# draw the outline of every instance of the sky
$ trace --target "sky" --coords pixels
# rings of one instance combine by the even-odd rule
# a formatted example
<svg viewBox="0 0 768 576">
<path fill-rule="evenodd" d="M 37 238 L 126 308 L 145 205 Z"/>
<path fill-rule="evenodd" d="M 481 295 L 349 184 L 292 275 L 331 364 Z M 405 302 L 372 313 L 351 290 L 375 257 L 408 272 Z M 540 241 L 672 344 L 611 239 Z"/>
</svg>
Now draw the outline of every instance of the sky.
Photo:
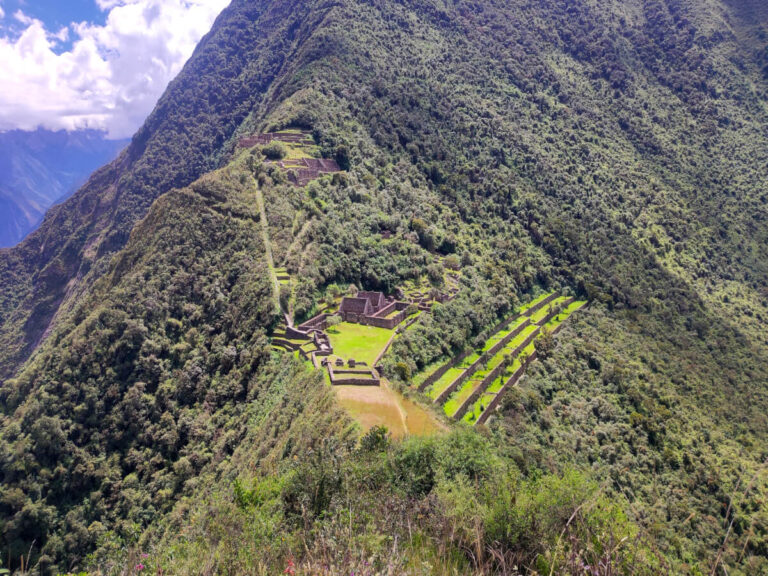
<svg viewBox="0 0 768 576">
<path fill-rule="evenodd" d="M 130 137 L 144 121 L 169 83 L 179 72 L 204 34 L 209 31 L 217 15 L 229 4 L 231 0 L 0 0 L 0 131 L 45 129 L 56 130 L 96 129 L 107 132 L 109 138 L 117 139 Z"/>
</svg>

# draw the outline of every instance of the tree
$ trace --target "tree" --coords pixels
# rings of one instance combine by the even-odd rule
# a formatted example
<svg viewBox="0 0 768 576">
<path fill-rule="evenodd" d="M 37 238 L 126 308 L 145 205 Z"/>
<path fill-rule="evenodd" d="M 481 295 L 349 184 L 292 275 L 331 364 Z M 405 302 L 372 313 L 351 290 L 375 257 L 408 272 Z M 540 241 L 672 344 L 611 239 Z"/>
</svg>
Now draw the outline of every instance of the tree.
<svg viewBox="0 0 768 576">
<path fill-rule="evenodd" d="M 342 318 L 338 315 L 333 315 L 326 318 L 326 323 L 329 332 L 337 332 L 336 327 L 337 326 L 342 323 Z"/>
<path fill-rule="evenodd" d="M 281 160 L 286 157 L 288 153 L 286 147 L 282 143 L 278 142 L 272 142 L 262 148 L 262 152 L 266 158 L 274 161 Z"/>
<path fill-rule="evenodd" d="M 444 259 L 444 267 L 447 269 L 456 271 L 460 269 L 461 263 L 459 258 L 456 254 L 451 254 Z"/>
</svg>

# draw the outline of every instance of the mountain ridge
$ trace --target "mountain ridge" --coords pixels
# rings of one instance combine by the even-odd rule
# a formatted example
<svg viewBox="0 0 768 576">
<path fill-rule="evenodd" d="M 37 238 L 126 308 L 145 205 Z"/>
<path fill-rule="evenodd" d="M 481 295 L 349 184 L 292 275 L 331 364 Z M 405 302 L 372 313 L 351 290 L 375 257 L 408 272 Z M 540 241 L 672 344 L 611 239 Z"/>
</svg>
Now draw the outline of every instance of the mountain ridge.
<svg viewBox="0 0 768 576">
<path fill-rule="evenodd" d="M 3 212 L 6 216 L 0 224 L 0 246 L 10 246 L 16 244 L 40 223 L 49 207 L 64 200 L 84 183 L 90 173 L 115 157 L 127 142 L 106 140 L 103 134 L 95 131 L 82 131 L 71 133 L 39 130 L 35 132 L 12 131 L 0 134 L 0 173 L 0 200 L 6 208 Z"/>
<path fill-rule="evenodd" d="M 231 4 L 119 162 L 105 168 L 19 249 L 1 252 L 0 268 L 20 279 L 3 283 L 0 297 L 2 357 L 2 480 L 14 488 L 2 493 L 5 540 L 22 553 L 30 539 L 39 542 L 48 567 L 72 558 L 73 549 L 96 550 L 99 562 L 128 566 L 142 546 L 152 546 L 160 568 L 180 548 L 199 561 L 202 556 L 178 534 L 182 527 L 221 523 L 218 505 L 232 517 L 233 532 L 219 540 L 198 532 L 202 546 L 229 558 L 210 570 L 281 572 L 291 554 L 260 541 L 241 545 L 268 562 L 258 570 L 229 549 L 260 520 L 293 544 L 308 573 L 328 554 L 306 525 L 384 560 L 388 534 L 408 535 L 412 519 L 423 538 L 441 542 L 457 559 L 450 570 L 504 573 L 489 557 L 518 558 L 530 573 L 548 557 L 576 504 L 553 512 L 537 507 L 533 519 L 565 517 L 534 546 L 492 514 L 516 514 L 481 494 L 502 490 L 504 474 L 542 480 L 551 498 L 564 478 L 578 486 L 563 501 L 605 492 L 630 521 L 627 534 L 644 534 L 672 574 L 709 572 L 726 520 L 740 527 L 724 554 L 731 574 L 760 573 L 766 566 L 765 480 L 760 474 L 768 428 L 765 219 L 766 93 L 759 46 L 742 51 L 742 41 L 759 42 L 761 22 L 737 24 L 729 4 L 713 0 L 697 4 L 661 0 L 559 4 L 551 2 L 238 2 Z M 269 297 L 258 226 L 269 226 L 275 263 L 296 279 L 290 295 L 297 319 L 310 317 L 336 285 L 390 291 L 407 281 L 433 276 L 438 258 L 453 255 L 463 270 L 457 300 L 437 307 L 396 340 L 382 365 L 396 387 L 406 390 L 409 376 L 484 339 L 486 331 L 539 290 L 565 289 L 589 298 L 591 304 L 531 369 L 523 387 L 510 393 L 486 431 L 400 445 L 365 437 L 378 459 L 357 451 L 345 419 L 302 404 L 303 424 L 289 418 L 299 390 L 325 397 L 320 381 L 287 357 L 269 358 L 267 339 L 277 320 Z M 322 156 L 344 160 L 349 170 L 296 188 L 257 148 L 236 149 L 238 138 L 285 128 L 310 129 Z M 292 481 L 323 482 L 370 511 L 379 495 L 395 507 L 431 510 L 425 524 L 407 515 L 361 530 L 367 541 L 336 531 L 346 509 L 341 496 L 317 503 Z M 43 480 L 60 461 L 88 470 L 84 486 L 63 465 L 55 482 Z M 754 476 L 755 484 L 732 512 L 718 508 Z M 570 466 L 606 487 L 584 496 Z M 265 198 L 266 221 L 254 215 L 251 176 Z M 408 557 L 448 571 L 425 546 Z M 89 461 L 110 453 L 107 477 L 89 470 Z M 660 573 L 651 553 L 641 553 L 647 564 L 622 573 Z M 304 426 L 317 418 L 334 438 L 313 437 Z M 42 445 L 43 424 L 61 438 L 63 449 Z M 473 536 L 454 519 L 471 511 L 477 533 Z M 22 478 L 14 450 L 25 455 L 34 472 Z M 328 460 L 291 461 L 309 447 Z M 199 516 L 186 514 L 200 493 L 206 506 Z M 338 572 L 363 565 L 334 556 Z M 91 410 L 110 423 L 103 431 L 87 418 Z M 342 471 L 362 480 L 342 489 Z M 457 507 L 478 486 L 474 507 Z M 528 484 L 509 481 L 526 501 Z M 133 551 L 107 553 L 129 541 Z M 121 418 L 133 424 L 127 432 L 117 429 Z M 589 531 L 605 527 L 590 516 Z M 77 497 L 61 500 L 62 486 Z"/>
</svg>

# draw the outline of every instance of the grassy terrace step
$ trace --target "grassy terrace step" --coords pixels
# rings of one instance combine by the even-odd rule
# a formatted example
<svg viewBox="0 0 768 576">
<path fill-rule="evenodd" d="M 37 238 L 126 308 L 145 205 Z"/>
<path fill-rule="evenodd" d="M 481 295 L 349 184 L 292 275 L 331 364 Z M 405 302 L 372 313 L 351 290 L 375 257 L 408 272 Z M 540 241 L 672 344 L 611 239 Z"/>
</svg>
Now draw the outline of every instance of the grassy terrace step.
<svg viewBox="0 0 768 576">
<path fill-rule="evenodd" d="M 490 373 L 502 363 L 506 357 L 512 353 L 525 342 L 527 338 L 538 331 L 539 327 L 532 325 L 526 327 L 503 348 L 489 360 L 485 368 L 481 370 L 476 371 L 474 375 L 455 393 L 451 397 L 443 406 L 444 411 L 449 417 L 454 417 L 478 389 L 486 383 L 486 379 Z"/>
<path fill-rule="evenodd" d="M 548 323 L 546 324 L 546 328 L 552 331 L 556 331 L 561 324 L 573 313 L 586 306 L 587 302 L 585 301 L 574 301 Z"/>
<path fill-rule="evenodd" d="M 540 328 L 534 325 L 530 325 L 525 328 L 500 351 L 488 361 L 487 372 L 491 371 L 503 362 L 504 358 L 525 342 L 528 337 Z"/>
<path fill-rule="evenodd" d="M 437 381 L 429 388 L 427 392 L 428 396 L 434 400 L 438 398 L 444 391 L 476 361 L 480 358 L 480 353 L 473 353 L 460 364 L 456 367 L 450 369 Z"/>
<path fill-rule="evenodd" d="M 417 389 L 430 377 L 437 372 L 437 371 L 448 363 L 452 362 L 452 358 L 447 360 L 444 357 L 424 367 L 423 370 L 414 375 L 410 383 L 411 388 Z"/>
<path fill-rule="evenodd" d="M 491 349 L 495 345 L 506 337 L 526 321 L 526 317 L 520 317 L 512 322 L 509 327 L 498 332 L 488 339 L 482 349 L 483 354 L 484 353 Z"/>
<path fill-rule="evenodd" d="M 530 316 L 531 322 L 537 324 L 544 320 L 548 315 L 552 309 L 556 308 L 557 306 L 562 305 L 568 300 L 568 297 L 560 297 L 555 299 L 549 304 L 534 313 Z"/>
<path fill-rule="evenodd" d="M 548 298 L 554 294 L 554 292 L 550 292 L 542 295 L 528 303 L 522 306 L 519 310 L 519 314 L 523 315 L 529 310 Z"/>
</svg>

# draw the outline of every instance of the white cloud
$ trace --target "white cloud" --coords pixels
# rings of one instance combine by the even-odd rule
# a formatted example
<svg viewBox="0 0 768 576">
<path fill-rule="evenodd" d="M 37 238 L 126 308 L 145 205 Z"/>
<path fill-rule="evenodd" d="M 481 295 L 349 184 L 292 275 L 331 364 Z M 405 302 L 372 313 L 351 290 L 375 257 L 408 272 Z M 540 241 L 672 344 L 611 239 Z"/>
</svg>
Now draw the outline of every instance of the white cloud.
<svg viewBox="0 0 768 576">
<path fill-rule="evenodd" d="M 105 25 L 98 26 L 87 23 L 73 24 L 56 32 L 46 30 L 43 23 L 19 11 L 13 17 L 25 27 L 18 38 L 0 37 L 0 130 L 17 129 L 32 130 L 38 127 L 69 130 L 87 128 L 107 130 L 112 138 L 120 138 L 132 135 L 152 109 L 169 82 L 178 73 L 200 39 L 210 28 L 215 18 L 231 0 L 95 0 L 101 8 L 109 11 Z M 54 48 L 72 38 L 72 48 L 61 53 Z"/>
</svg>

